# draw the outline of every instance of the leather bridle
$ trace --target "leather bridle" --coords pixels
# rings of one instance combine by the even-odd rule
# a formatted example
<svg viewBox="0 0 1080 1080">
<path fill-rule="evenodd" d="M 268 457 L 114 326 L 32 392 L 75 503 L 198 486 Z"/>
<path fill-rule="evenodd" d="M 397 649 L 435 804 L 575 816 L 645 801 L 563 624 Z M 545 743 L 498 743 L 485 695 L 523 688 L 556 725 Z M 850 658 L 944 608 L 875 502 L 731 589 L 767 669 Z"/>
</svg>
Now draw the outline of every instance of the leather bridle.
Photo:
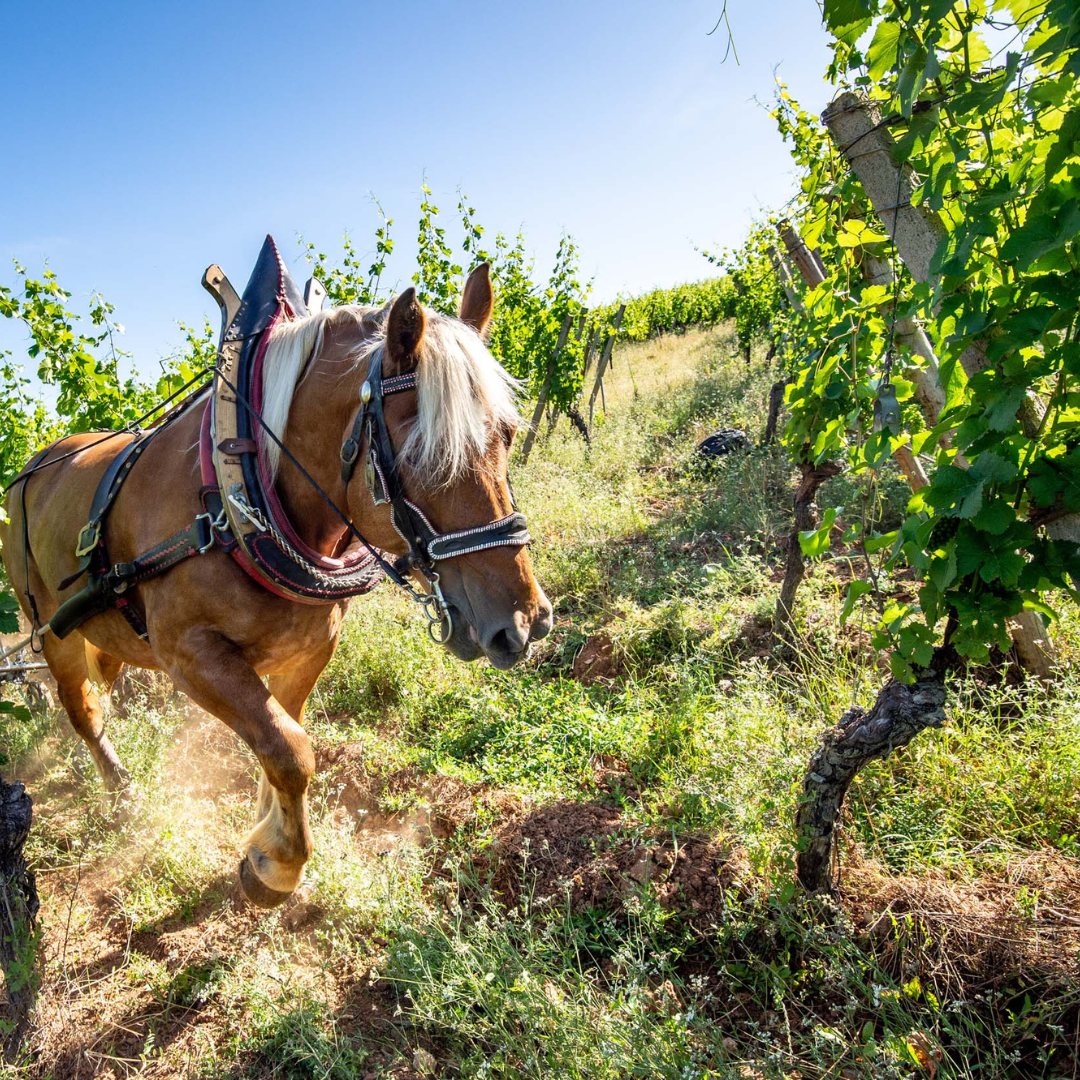
<svg viewBox="0 0 1080 1080">
<path fill-rule="evenodd" d="M 366 447 L 364 477 L 375 506 L 389 504 L 392 525 L 407 545 L 409 551 L 396 561 L 394 568 L 400 576 L 412 569 L 418 570 L 427 582 L 430 592 L 419 600 L 427 617 L 429 634 L 438 644 L 447 644 L 454 629 L 450 608 L 442 594 L 437 564 L 446 559 L 503 546 L 525 546 L 532 542 L 524 515 L 517 511 L 511 488 L 512 513 L 487 524 L 447 533 L 439 533 L 419 507 L 407 497 L 399 472 L 396 455 L 385 418 L 384 398 L 391 395 L 417 389 L 416 372 L 383 378 L 381 370 L 381 349 L 372 355 L 366 379 L 360 388 L 360 406 L 350 433 L 341 446 L 341 477 L 346 486 L 351 482 L 362 448 Z"/>
</svg>

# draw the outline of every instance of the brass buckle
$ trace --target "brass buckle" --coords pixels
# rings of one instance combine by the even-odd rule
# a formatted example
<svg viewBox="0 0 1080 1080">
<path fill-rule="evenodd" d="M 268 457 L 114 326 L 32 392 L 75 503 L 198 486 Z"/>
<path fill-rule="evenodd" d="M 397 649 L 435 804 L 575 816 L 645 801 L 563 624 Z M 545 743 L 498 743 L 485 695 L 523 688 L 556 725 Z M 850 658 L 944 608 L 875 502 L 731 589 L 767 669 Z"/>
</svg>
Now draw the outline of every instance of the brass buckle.
<svg viewBox="0 0 1080 1080">
<path fill-rule="evenodd" d="M 77 542 L 75 554 L 79 558 L 92 553 L 98 544 L 100 537 L 100 523 L 88 523 L 80 532 Z"/>
</svg>

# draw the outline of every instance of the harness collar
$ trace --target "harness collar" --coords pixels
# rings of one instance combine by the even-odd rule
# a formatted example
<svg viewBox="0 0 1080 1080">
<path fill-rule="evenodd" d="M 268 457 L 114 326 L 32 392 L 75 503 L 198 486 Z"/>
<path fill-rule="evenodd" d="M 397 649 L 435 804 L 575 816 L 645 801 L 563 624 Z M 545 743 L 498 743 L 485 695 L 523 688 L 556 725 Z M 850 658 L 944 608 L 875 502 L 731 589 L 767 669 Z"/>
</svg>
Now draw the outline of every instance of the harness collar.
<svg viewBox="0 0 1080 1080">
<path fill-rule="evenodd" d="M 416 373 L 382 378 L 380 353 L 374 356 L 361 392 L 361 404 L 351 432 L 341 447 L 342 477 L 348 484 L 365 441 L 367 446 L 365 476 L 377 504 L 390 503 L 391 522 L 408 547 L 407 553 L 392 563 L 366 539 L 267 426 L 261 415 L 262 362 L 273 326 L 283 317 L 309 314 L 271 238 L 267 237 L 255 271 L 241 301 L 216 266 L 209 269 L 203 281 L 222 307 L 223 329 L 216 376 L 202 442 L 204 479 L 217 482 L 236 545 L 233 556 L 249 574 L 273 592 L 304 603 L 329 603 L 370 590 L 385 572 L 423 607 L 432 639 L 445 644 L 453 633 L 452 616 L 440 588 L 438 561 L 500 546 L 524 546 L 532 540 L 518 511 L 482 526 L 440 534 L 417 506 L 406 497 L 383 412 L 384 396 L 417 388 Z M 260 467 L 259 441 L 271 438 L 365 549 L 341 561 L 328 559 L 302 545 L 287 520 L 271 482 Z M 430 592 L 419 593 L 406 576 L 414 568 L 425 578 Z"/>
</svg>

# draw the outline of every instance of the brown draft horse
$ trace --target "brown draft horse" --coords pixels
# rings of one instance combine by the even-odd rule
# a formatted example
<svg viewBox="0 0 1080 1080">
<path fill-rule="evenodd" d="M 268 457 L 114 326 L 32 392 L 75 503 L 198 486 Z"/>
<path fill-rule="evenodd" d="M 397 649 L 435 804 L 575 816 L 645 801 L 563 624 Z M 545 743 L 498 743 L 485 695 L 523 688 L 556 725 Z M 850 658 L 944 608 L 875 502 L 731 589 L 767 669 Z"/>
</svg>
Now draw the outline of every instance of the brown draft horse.
<svg viewBox="0 0 1080 1080">
<path fill-rule="evenodd" d="M 72 725 L 87 744 L 107 787 L 122 787 L 129 779 L 106 735 L 95 680 L 110 688 L 124 664 L 165 671 L 190 699 L 228 724 L 250 747 L 262 766 L 255 827 L 246 840 L 239 879 L 249 900 L 264 907 L 282 902 L 299 884 L 312 849 L 306 794 L 316 763 L 303 723 L 305 701 L 335 650 L 348 601 L 310 606 L 275 596 L 250 577 L 226 552 L 216 548 L 136 587 L 149 638 L 142 640 L 114 608 L 95 616 L 60 641 L 46 632 L 43 652 Z M 274 412 L 283 443 L 371 543 L 394 555 L 407 550 L 391 521 L 388 505 L 377 505 L 359 469 L 348 482 L 342 479 L 340 449 L 357 415 L 368 360 L 379 347 L 384 378 L 416 370 L 417 389 L 386 398 L 385 417 L 406 491 L 436 528 L 446 533 L 485 524 L 512 512 L 506 465 L 517 421 L 510 382 L 482 343 L 494 302 L 486 265 L 470 274 L 457 320 L 424 311 L 411 288 L 383 309 L 339 307 L 272 329 L 286 343 L 263 373 L 264 417 Z M 24 560 L 21 484 L 13 487 L 0 537 L 9 581 L 29 584 L 44 622 L 74 590 L 56 586 L 76 569 L 75 547 L 98 481 L 128 439 L 122 436 L 94 446 L 100 436 L 85 434 L 65 440 L 49 454 L 87 448 L 27 481 L 28 560 Z M 529 642 L 549 634 L 553 615 L 523 546 L 505 546 L 454 557 L 440 565 L 442 590 L 454 620 L 448 650 L 465 661 L 484 656 L 503 669 L 526 655 Z M 189 523 L 200 511 L 199 408 L 189 408 L 154 439 L 122 488 L 107 520 L 107 547 L 114 561 L 128 560 Z M 295 468 L 282 461 L 276 465 L 276 493 L 298 536 L 321 554 L 341 556 L 350 539 L 341 522 Z"/>
</svg>

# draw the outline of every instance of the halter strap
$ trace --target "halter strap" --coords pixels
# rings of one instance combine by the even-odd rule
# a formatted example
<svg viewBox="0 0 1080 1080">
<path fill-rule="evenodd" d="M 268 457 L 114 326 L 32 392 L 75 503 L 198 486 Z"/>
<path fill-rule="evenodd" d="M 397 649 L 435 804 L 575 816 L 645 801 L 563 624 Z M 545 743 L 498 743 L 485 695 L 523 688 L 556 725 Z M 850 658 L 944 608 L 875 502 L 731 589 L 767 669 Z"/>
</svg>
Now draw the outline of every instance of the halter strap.
<svg viewBox="0 0 1080 1080">
<path fill-rule="evenodd" d="M 360 390 L 361 404 L 352 428 L 341 449 L 342 478 L 346 485 L 351 481 L 364 437 L 365 427 L 370 468 L 365 469 L 367 483 L 377 504 L 390 503 L 392 524 L 410 549 L 404 561 L 418 568 L 430 579 L 437 578 L 435 563 L 446 559 L 503 546 L 525 546 L 532 542 L 524 515 L 517 511 L 511 491 L 512 513 L 485 525 L 440 534 L 419 507 L 406 496 L 397 466 L 396 456 L 384 414 L 383 403 L 386 396 L 416 388 L 416 372 L 382 378 L 381 355 L 372 356 L 367 376 Z"/>
<path fill-rule="evenodd" d="M 347 485 L 351 480 L 359 453 L 363 426 L 372 394 L 370 371 L 369 376 L 361 388 L 361 405 L 350 433 L 343 444 L 340 453 L 342 464 L 341 474 L 343 482 Z M 417 388 L 417 376 L 415 372 L 394 376 L 382 382 L 381 393 L 383 397 Z M 376 357 L 372 362 L 373 366 L 379 363 Z"/>
</svg>

